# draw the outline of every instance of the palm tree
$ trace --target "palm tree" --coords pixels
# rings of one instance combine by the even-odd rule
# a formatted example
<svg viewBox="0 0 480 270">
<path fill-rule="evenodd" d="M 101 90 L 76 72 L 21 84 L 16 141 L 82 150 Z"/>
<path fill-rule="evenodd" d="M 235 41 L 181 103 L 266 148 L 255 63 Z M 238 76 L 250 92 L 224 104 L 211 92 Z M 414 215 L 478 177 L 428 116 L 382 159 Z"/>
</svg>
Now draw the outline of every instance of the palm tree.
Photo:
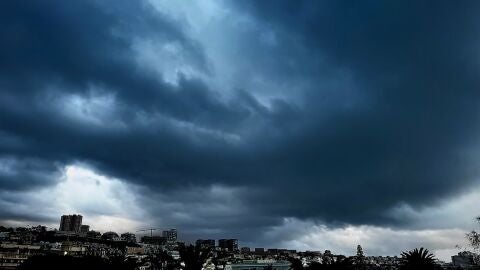
<svg viewBox="0 0 480 270">
<path fill-rule="evenodd" d="M 435 268 L 435 259 L 433 254 L 429 253 L 429 250 L 422 247 L 420 249 L 414 248 L 416 249 L 408 251 L 401 253 L 403 262 L 401 269 L 410 270 L 423 269 L 427 270 Z"/>
</svg>

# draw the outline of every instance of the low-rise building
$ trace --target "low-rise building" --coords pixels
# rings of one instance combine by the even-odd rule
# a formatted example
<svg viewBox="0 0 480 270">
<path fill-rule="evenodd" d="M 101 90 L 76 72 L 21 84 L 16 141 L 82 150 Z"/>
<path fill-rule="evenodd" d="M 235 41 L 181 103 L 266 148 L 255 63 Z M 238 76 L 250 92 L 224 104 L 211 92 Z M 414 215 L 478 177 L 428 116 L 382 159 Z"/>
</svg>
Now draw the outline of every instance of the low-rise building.
<svg viewBox="0 0 480 270">
<path fill-rule="evenodd" d="M 215 247 L 215 240 L 213 239 L 198 239 L 196 242 L 196 246 L 202 248 L 214 249 Z"/>
<path fill-rule="evenodd" d="M 250 253 L 250 247 L 241 247 L 240 251 L 242 252 L 240 253 L 246 254 Z"/>
<path fill-rule="evenodd" d="M 255 254 L 259 255 L 263 255 L 265 253 L 265 249 L 263 248 L 255 248 L 254 250 Z"/>
<path fill-rule="evenodd" d="M 167 240 L 165 237 L 161 236 L 145 236 L 141 237 L 141 242 L 146 244 L 157 245 L 162 246 L 167 244 Z"/>
<path fill-rule="evenodd" d="M 121 238 L 122 240 L 127 242 L 128 243 L 136 243 L 136 235 L 132 233 L 126 232 L 128 233 L 125 233 L 121 234 Z"/>
<path fill-rule="evenodd" d="M 28 259 L 28 256 L 23 254 L 7 253 L 0 253 L 0 269 L 10 270 L 17 269 L 19 265 L 23 263 L 24 261 Z"/>
<path fill-rule="evenodd" d="M 218 242 L 218 246 L 223 250 L 234 252 L 234 251 L 238 251 L 238 240 L 236 239 L 219 239 Z"/>
<path fill-rule="evenodd" d="M 144 248 L 142 247 L 133 247 L 127 246 L 126 249 L 126 255 L 137 255 L 144 254 L 145 252 Z"/>
<path fill-rule="evenodd" d="M 102 236 L 101 238 L 105 240 L 114 241 L 120 241 L 120 238 L 117 233 L 110 231 L 109 232 L 105 232 Z"/>
<path fill-rule="evenodd" d="M 88 225 L 81 225 L 80 227 L 80 231 L 81 233 L 85 233 L 89 232 L 90 226 Z"/>
<path fill-rule="evenodd" d="M 474 253 L 466 251 L 462 252 L 459 252 L 458 255 L 456 255 L 452 256 L 452 263 L 454 266 L 464 268 L 469 267 L 475 265 L 475 256 L 479 256 Z"/>
</svg>

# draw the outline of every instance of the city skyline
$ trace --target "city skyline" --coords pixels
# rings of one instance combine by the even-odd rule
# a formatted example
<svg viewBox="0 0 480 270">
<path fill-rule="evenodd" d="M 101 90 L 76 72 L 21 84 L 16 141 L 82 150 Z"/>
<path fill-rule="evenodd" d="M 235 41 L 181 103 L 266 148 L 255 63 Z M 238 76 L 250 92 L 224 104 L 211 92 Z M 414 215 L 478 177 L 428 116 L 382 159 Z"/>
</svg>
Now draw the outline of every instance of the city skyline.
<svg viewBox="0 0 480 270">
<path fill-rule="evenodd" d="M 326 250 L 351 255 L 359 243 L 369 254 L 392 255 L 423 246 L 443 260 L 468 247 L 464 233 L 479 229 L 474 218 L 480 214 L 480 90 L 479 62 L 480 2 L 418 1 L 244 1 L 222 0 L 190 1 L 147 0 L 137 1 L 11 1 L 0 2 L 0 226 L 46 225 L 58 227 L 60 215 L 79 212 L 92 230 L 130 232 L 151 228 L 177 228 L 186 242 L 201 239 L 240 239 L 242 246 L 286 248 L 300 250 Z"/>
</svg>

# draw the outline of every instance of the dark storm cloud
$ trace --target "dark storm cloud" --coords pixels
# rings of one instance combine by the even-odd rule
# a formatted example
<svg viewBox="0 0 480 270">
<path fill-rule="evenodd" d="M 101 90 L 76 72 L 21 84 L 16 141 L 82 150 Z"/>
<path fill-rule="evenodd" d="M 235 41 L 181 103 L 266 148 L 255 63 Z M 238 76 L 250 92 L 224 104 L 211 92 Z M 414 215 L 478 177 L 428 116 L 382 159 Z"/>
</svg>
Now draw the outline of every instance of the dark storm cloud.
<svg viewBox="0 0 480 270">
<path fill-rule="evenodd" d="M 60 175 L 56 175 L 52 172 L 59 170 L 58 166 L 54 163 L 49 161 L 30 159 L 17 159 L 9 157 L 5 157 L 0 160 L 2 165 L 0 169 L 0 184 L 1 182 L 0 190 L 18 190 L 36 188 L 42 187 L 43 185 L 48 184 L 52 181 L 56 181 Z"/>
<path fill-rule="evenodd" d="M 183 216 L 172 214 L 169 220 L 194 231 L 194 224 L 217 233 L 232 230 L 262 229 L 281 222 L 284 216 L 348 223 L 391 223 L 385 212 L 400 203 L 422 206 L 467 189 L 478 176 L 477 157 L 479 81 L 476 71 L 478 67 L 477 39 L 480 29 L 476 16 L 477 2 L 463 2 L 455 6 L 450 3 L 372 2 L 368 3 L 264 1 L 234 3 L 237 12 L 248 13 L 259 28 L 271 31 L 276 37 L 267 47 L 254 40 L 254 33 L 244 32 L 251 40 L 239 40 L 243 53 L 238 66 L 250 65 L 248 72 L 290 85 L 303 84 L 286 95 L 300 97 L 301 102 L 291 102 L 286 98 L 273 98 L 266 103 L 259 102 L 254 95 L 258 89 L 237 90 L 228 101 L 219 94 L 230 89 L 211 89 L 203 79 L 180 74 L 176 85 L 169 82 L 137 62 L 134 41 L 143 39 L 162 44 L 176 44 L 187 57 L 187 62 L 202 74 L 221 74 L 221 70 L 212 70 L 202 46 L 186 34 L 183 23 L 153 11 L 147 4 L 119 3 L 112 7 L 90 2 L 70 3 L 48 1 L 40 3 L 1 3 L 0 11 L 0 152 L 4 158 L 14 160 L 19 173 L 15 181 L 2 177 L 0 189 L 11 190 L 33 188 L 36 183 L 48 184 L 44 174 L 57 172 L 61 166 L 79 161 L 89 164 L 101 173 L 148 187 L 144 193 L 153 213 L 169 216 L 168 210 L 183 212 Z M 229 211 L 218 206 L 227 197 L 211 192 L 210 188 L 218 184 L 228 188 L 218 190 L 239 198 L 228 202 Z M 98 105 L 105 113 L 83 107 L 103 98 L 113 99 Z M 155 200 L 175 203 L 166 208 L 153 204 Z M 85 118 L 78 120 L 70 115 L 76 113 Z M 31 180 L 38 172 L 40 180 Z M 78 105 L 72 99 L 87 103 Z"/>
<path fill-rule="evenodd" d="M 305 116 L 307 124 L 300 134 L 281 139 L 283 147 L 271 151 L 277 162 L 269 169 L 282 175 L 291 194 L 303 194 L 310 184 L 320 202 L 335 202 L 329 211 L 324 204 L 311 205 L 312 201 L 306 199 L 301 207 L 292 207 L 290 214 L 305 217 L 320 213 L 362 222 L 378 218 L 383 209 L 400 201 L 416 204 L 425 203 L 462 189 L 478 176 L 475 156 L 478 131 L 478 77 L 475 71 L 478 65 L 477 54 L 479 27 L 474 14 L 478 9 L 477 3 L 473 2 L 452 6 L 447 3 L 380 2 L 356 3 L 338 1 L 332 2 L 308 2 L 294 3 L 287 1 L 271 3 L 264 1 L 240 2 L 249 13 L 254 13 L 259 23 L 266 25 L 278 33 L 295 36 L 303 46 L 305 50 L 294 50 L 278 58 L 280 62 L 300 53 L 298 59 L 305 59 L 303 52 L 312 59 L 303 64 L 306 70 L 290 70 L 293 76 L 318 70 L 317 78 L 324 78 L 325 65 L 327 74 L 347 72 L 353 77 L 353 83 L 345 86 L 354 97 L 364 97 L 364 101 L 351 107 L 332 108 L 326 111 L 322 109 L 323 100 L 336 95 L 337 89 L 325 89 L 319 79 L 316 86 L 306 93 Z M 284 214 L 290 203 L 280 203 L 278 211 Z M 292 189 L 288 179 L 295 179 L 298 189 Z M 298 205 L 302 197 L 293 195 Z M 310 78 L 315 85 L 315 78 Z"/>
</svg>

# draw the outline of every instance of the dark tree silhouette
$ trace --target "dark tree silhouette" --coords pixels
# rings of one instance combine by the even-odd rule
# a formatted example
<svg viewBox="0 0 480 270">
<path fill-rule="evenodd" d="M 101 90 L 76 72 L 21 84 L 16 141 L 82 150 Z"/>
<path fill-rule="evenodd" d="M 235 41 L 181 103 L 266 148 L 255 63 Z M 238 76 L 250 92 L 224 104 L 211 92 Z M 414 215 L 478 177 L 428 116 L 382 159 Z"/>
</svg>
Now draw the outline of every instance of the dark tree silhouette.
<svg viewBox="0 0 480 270">
<path fill-rule="evenodd" d="M 344 256 L 338 256 L 337 259 L 331 262 L 326 269 L 336 270 L 339 269 L 346 269 L 346 270 L 350 269 L 354 269 L 354 267 L 353 263 L 351 259 Z"/>
<path fill-rule="evenodd" d="M 149 255 L 145 260 L 145 262 L 150 262 L 151 268 L 153 270 L 158 270 L 162 269 L 171 270 L 178 268 L 178 265 L 177 261 L 166 251 L 162 250 L 154 254 Z"/>
<path fill-rule="evenodd" d="M 472 232 L 466 234 L 468 240 L 471 246 L 476 250 L 480 249 L 480 234 L 474 230 L 470 231 Z M 475 219 L 479 224 L 480 222 L 480 216 L 478 217 L 476 217 Z"/>
<path fill-rule="evenodd" d="M 357 248 L 357 253 L 354 259 L 354 263 L 355 265 L 354 269 L 363 270 L 363 269 L 367 269 L 367 261 L 366 259 L 362 248 L 361 245 L 358 245 Z"/>
<path fill-rule="evenodd" d="M 136 261 L 132 260 L 130 260 L 121 255 L 117 255 L 119 256 L 110 256 L 110 257 L 107 261 L 107 269 L 132 269 L 136 269 Z"/>
<path fill-rule="evenodd" d="M 477 254 L 480 249 L 480 235 L 477 231 L 473 230 L 471 232 L 466 234 L 467 239 L 470 245 L 474 250 Z M 479 255 L 475 255 L 474 258 L 474 262 L 476 265 L 480 265 L 480 257 Z M 480 224 L 480 216 L 479 216 L 474 219 Z"/>
<path fill-rule="evenodd" d="M 325 269 L 324 266 L 326 264 L 324 264 L 317 262 L 311 262 L 307 267 L 306 269 L 309 270 L 320 270 Z"/>
<path fill-rule="evenodd" d="M 429 253 L 430 250 L 422 248 L 418 249 L 416 248 L 413 250 L 407 251 L 402 253 L 402 265 L 400 269 L 405 270 L 416 270 L 425 269 L 423 270 L 435 269 L 435 259 L 433 254 Z"/>
<path fill-rule="evenodd" d="M 234 255 L 230 253 L 225 251 L 216 251 L 215 253 L 215 257 L 214 255 L 211 260 L 214 265 L 217 266 L 221 266 L 225 267 L 225 263 L 228 258 L 232 258 L 233 256 Z"/>
<path fill-rule="evenodd" d="M 210 255 L 210 253 L 211 253 L 209 249 L 203 249 L 199 247 L 196 247 L 192 245 L 187 245 L 189 246 L 182 246 L 179 248 L 179 252 L 181 259 L 185 265 L 183 268 L 185 270 L 201 270 L 203 265 L 206 261 Z"/>
<path fill-rule="evenodd" d="M 344 256 L 338 256 L 336 260 L 325 260 L 321 263 L 316 262 L 312 262 L 307 268 L 307 270 L 338 270 L 342 269 L 343 270 L 354 269 L 354 265 L 353 265 L 352 261 Z"/>
<path fill-rule="evenodd" d="M 293 270 L 304 270 L 304 268 L 301 260 L 297 258 L 290 257 L 288 260 L 289 260 L 290 264 L 290 269 Z"/>
</svg>

